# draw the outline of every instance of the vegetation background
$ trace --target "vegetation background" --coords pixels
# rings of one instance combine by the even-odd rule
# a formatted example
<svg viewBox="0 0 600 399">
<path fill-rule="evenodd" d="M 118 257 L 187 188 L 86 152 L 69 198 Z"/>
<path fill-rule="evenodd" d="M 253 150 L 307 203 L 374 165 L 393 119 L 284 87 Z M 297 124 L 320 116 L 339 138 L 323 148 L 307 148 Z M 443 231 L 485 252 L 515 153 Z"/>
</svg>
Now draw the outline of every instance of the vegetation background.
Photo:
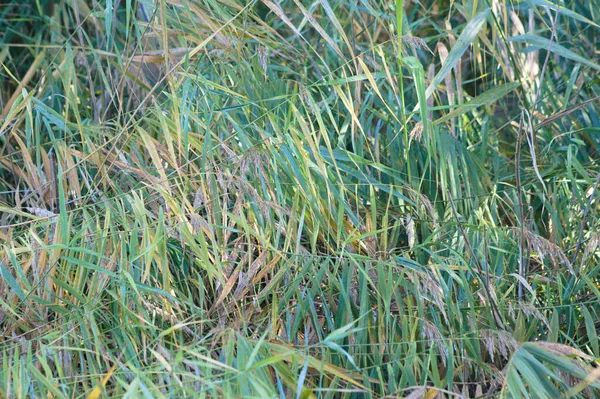
<svg viewBox="0 0 600 399">
<path fill-rule="evenodd" d="M 7 0 L 0 7 L 0 398 L 154 397 L 307 398 L 599 397 L 600 243 L 600 114 L 600 1 L 596 0 L 386 0 Z"/>
</svg>

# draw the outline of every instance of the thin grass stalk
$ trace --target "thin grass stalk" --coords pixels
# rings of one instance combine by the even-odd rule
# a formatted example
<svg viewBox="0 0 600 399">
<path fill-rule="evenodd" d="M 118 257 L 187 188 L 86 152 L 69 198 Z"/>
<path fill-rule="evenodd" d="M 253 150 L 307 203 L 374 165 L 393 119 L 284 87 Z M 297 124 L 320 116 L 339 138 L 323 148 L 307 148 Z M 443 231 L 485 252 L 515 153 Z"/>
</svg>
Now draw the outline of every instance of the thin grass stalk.
<svg viewBox="0 0 600 399">
<path fill-rule="evenodd" d="M 407 120 L 405 112 L 405 102 L 403 76 L 403 39 L 402 41 L 403 31 L 404 5 L 404 0 L 396 0 L 396 22 L 397 44 L 397 59 L 399 71 L 398 81 L 400 94 L 401 103 L 399 104 L 400 114 L 400 120 L 402 123 L 402 127 L 404 135 L 404 153 L 405 157 L 404 161 L 407 168 L 409 183 L 412 187 L 411 180 L 412 182 L 411 164 L 409 160 L 410 146 L 409 132 L 407 128 Z"/>
<path fill-rule="evenodd" d="M 524 110 L 521 113 L 521 119 L 516 143 L 515 154 L 515 174 L 518 203 L 518 215 L 520 226 L 519 249 L 519 266 L 518 273 L 521 278 L 526 278 L 525 273 L 526 275 L 525 257 L 524 253 L 525 249 L 525 222 L 524 207 L 522 195 L 521 172 L 521 167 L 520 163 L 521 155 L 521 147 L 524 134 L 524 125 L 525 121 Z M 520 300 L 524 300 L 524 286 L 519 280 L 518 287 L 518 296 Z"/>
</svg>

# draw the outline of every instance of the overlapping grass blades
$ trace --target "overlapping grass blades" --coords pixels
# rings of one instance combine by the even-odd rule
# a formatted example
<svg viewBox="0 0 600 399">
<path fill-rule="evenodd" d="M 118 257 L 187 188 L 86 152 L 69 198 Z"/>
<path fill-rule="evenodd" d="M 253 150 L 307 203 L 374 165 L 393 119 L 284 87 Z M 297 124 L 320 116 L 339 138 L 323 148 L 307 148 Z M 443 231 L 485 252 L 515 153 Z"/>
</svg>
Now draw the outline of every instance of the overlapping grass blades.
<svg viewBox="0 0 600 399">
<path fill-rule="evenodd" d="M 0 239 L 0 397 L 326 397 L 598 397 L 599 244 L 598 165 L 598 1 L 423 1 L 419 2 L 178 0 L 106 2 L 40 0 L 31 4 L 15 1 L 1 8 Z"/>
</svg>

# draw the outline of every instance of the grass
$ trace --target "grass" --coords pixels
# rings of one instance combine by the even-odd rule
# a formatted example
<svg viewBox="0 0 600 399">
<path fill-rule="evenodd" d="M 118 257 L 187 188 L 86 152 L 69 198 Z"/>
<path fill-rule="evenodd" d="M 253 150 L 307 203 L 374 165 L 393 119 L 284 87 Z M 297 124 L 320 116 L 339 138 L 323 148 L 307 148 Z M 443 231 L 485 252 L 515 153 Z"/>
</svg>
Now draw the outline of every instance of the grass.
<svg viewBox="0 0 600 399">
<path fill-rule="evenodd" d="M 0 8 L 0 246 L 0 398 L 192 397 L 389 398 L 501 397 L 514 398 L 600 397 L 598 321 L 600 317 L 600 168 L 599 1 L 547 0 L 374 1 L 370 0 L 157 0 L 66 0 L 10 1 Z"/>
</svg>

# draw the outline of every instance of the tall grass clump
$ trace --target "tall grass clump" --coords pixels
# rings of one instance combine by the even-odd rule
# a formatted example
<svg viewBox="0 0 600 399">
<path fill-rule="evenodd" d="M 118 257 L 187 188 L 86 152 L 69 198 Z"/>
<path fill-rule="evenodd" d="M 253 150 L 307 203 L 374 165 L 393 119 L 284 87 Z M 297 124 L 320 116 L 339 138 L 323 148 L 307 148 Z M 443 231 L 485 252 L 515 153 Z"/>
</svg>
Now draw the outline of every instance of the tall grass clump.
<svg viewBox="0 0 600 399">
<path fill-rule="evenodd" d="M 600 1 L 554 0 L 403 0 L 102 0 L 7 0 L 0 11 L 0 398 L 203 397 L 236 398 L 600 398 L 600 153 Z"/>
</svg>

